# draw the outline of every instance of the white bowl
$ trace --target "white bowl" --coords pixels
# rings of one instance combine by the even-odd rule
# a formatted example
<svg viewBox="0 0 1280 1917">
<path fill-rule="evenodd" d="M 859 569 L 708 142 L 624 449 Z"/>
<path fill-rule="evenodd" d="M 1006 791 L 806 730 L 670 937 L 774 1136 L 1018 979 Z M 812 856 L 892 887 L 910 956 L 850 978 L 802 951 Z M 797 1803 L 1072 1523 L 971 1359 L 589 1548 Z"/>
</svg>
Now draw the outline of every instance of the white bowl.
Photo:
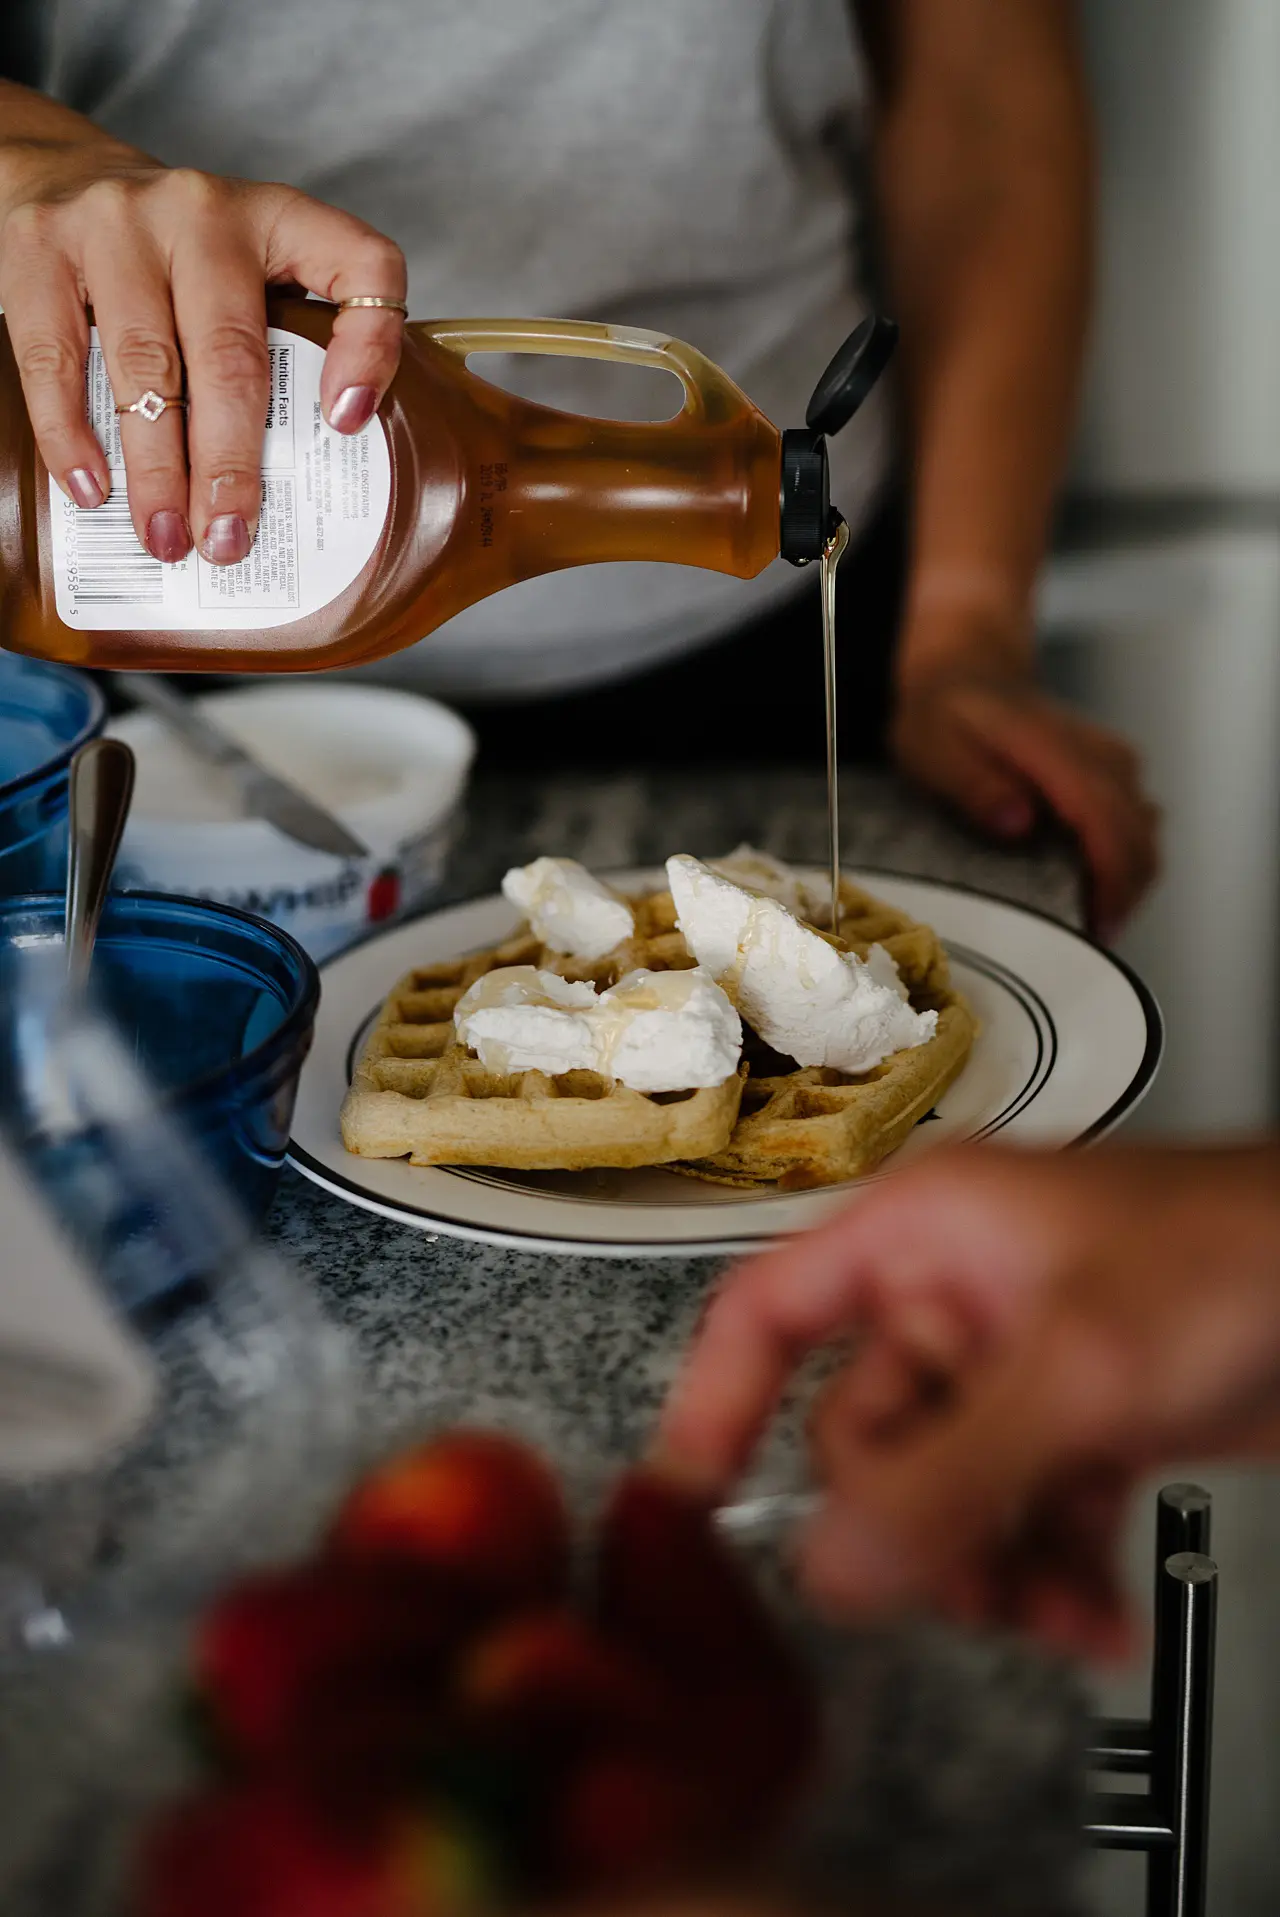
<svg viewBox="0 0 1280 1917">
<path fill-rule="evenodd" d="M 139 711 L 115 718 L 107 730 L 132 745 L 138 760 L 137 788 L 114 882 L 124 890 L 154 890 L 213 899 L 259 914 L 286 928 L 318 960 L 355 940 L 367 927 L 422 905 L 439 886 L 474 750 L 474 734 L 461 718 L 435 701 L 406 692 L 346 684 L 274 684 L 208 693 L 196 703 L 266 765 L 334 814 L 370 848 L 369 859 L 345 859 L 304 847 L 261 819 L 246 817 L 228 775 L 196 758 L 155 716 Z"/>
</svg>

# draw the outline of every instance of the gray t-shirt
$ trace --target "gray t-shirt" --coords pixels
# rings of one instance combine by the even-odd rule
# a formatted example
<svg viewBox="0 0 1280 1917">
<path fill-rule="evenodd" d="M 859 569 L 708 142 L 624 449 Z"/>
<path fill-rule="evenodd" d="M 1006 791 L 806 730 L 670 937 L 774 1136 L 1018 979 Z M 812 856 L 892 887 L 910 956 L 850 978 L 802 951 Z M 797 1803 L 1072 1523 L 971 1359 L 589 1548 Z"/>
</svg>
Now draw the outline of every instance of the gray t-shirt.
<svg viewBox="0 0 1280 1917">
<path fill-rule="evenodd" d="M 624 321 L 686 338 L 724 367 L 779 426 L 800 425 L 815 376 L 865 308 L 853 282 L 854 201 L 847 163 L 862 113 L 863 75 L 843 0 L 289 0 L 5 0 L 8 69 L 169 163 L 293 184 L 376 225 L 406 250 L 414 316 L 531 315 Z M 633 564 L 575 569 L 517 585 L 480 603 L 382 671 L 443 693 L 547 692 L 604 680 L 711 640 L 795 591 L 803 576 L 782 562 L 748 583 L 692 568 Z M 569 360 L 520 360 L 500 375 L 521 391 L 587 412 L 662 416 L 667 380 Z M 854 526 L 864 517 L 887 456 L 888 414 L 878 395 L 844 439 L 833 442 L 833 495 Z"/>
</svg>

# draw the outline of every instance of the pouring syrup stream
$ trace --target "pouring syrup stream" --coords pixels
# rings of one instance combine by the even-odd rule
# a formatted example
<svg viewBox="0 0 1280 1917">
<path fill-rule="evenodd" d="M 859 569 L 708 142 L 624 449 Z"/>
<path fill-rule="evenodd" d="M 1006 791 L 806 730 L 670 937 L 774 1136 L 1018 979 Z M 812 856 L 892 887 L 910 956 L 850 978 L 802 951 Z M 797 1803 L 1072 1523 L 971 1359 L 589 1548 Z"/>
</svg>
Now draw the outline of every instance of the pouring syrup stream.
<svg viewBox="0 0 1280 1917">
<path fill-rule="evenodd" d="M 838 933 L 840 916 L 840 857 L 837 734 L 836 589 L 837 566 L 849 540 L 849 529 L 844 519 L 838 519 L 823 547 L 821 558 L 821 571 L 827 763 L 829 855 L 831 894 L 831 930 Z"/>
</svg>

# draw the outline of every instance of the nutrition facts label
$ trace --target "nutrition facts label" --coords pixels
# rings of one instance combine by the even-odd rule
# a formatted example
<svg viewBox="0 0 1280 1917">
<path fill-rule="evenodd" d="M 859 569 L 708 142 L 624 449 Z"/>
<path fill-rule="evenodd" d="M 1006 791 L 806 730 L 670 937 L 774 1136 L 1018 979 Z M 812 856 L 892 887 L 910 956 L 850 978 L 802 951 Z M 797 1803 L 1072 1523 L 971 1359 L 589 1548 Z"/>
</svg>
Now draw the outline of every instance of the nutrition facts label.
<svg viewBox="0 0 1280 1917">
<path fill-rule="evenodd" d="M 307 616 L 332 601 L 358 576 L 378 544 L 390 506 L 390 461 L 384 428 L 376 417 L 361 433 L 348 437 L 332 431 L 322 417 L 319 394 L 324 351 L 312 342 L 275 328 L 268 331 L 272 390 L 263 443 L 260 517 L 254 547 L 246 560 L 232 567 L 212 567 L 195 552 L 176 565 L 163 565 L 148 554 L 132 529 L 125 492 L 126 478 L 115 402 L 95 328 L 86 371 L 87 414 L 111 467 L 113 494 L 104 506 L 89 511 L 77 507 L 49 480 L 53 570 L 58 614 L 66 625 L 82 630 L 261 630 Z"/>
</svg>

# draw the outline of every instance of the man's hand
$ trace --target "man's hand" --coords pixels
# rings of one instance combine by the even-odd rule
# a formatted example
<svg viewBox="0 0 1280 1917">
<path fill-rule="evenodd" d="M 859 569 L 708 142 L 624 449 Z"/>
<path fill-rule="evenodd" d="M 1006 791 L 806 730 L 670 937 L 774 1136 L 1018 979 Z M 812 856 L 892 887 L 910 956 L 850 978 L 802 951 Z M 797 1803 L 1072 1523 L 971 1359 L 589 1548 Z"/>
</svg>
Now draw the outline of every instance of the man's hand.
<svg viewBox="0 0 1280 1917">
<path fill-rule="evenodd" d="M 972 1149 L 938 1155 L 874 1188 L 818 1231 L 788 1242 L 729 1276 L 710 1310 L 662 1419 L 662 1457 L 704 1487 L 724 1492 L 742 1469 L 792 1370 L 808 1349 L 853 1334 L 855 1354 L 827 1387 L 814 1416 L 813 1452 L 825 1499 L 802 1539 L 801 1570 L 812 1593 L 847 1614 L 925 1602 L 961 1621 L 1018 1626 L 1059 1647 L 1102 1656 L 1127 1648 L 1129 1615 L 1118 1583 L 1117 1546 L 1128 1497 L 1139 1475 L 1182 1457 L 1269 1457 L 1280 1451 L 1280 1151 L 1275 1147 L 1216 1152 L 1103 1150 L 1086 1157 Z"/>
<path fill-rule="evenodd" d="M 1159 812 L 1144 793 L 1139 757 L 1125 739 L 1044 696 L 1035 686 L 1028 670 L 993 670 L 957 659 L 928 671 L 912 671 L 908 660 L 901 672 L 891 737 L 895 757 L 908 776 L 957 807 L 978 826 L 1005 840 L 1017 840 L 1029 833 L 1039 812 L 1045 808 L 1077 835 L 1091 879 L 1091 920 L 1100 937 L 1111 938 L 1158 872 Z"/>
<path fill-rule="evenodd" d="M 234 564 L 246 557 L 256 530 L 269 373 L 264 292 L 267 283 L 291 283 L 334 300 L 369 294 L 403 301 L 406 269 L 399 248 L 362 222 L 287 188 L 167 169 L 70 112 L 20 87 L 0 82 L 0 298 L 42 459 L 67 496 L 86 509 L 103 503 L 111 486 L 105 457 L 86 420 L 83 386 L 91 306 L 117 401 L 127 406 L 147 391 L 190 399 L 185 438 L 182 412 L 172 409 L 153 422 L 125 414 L 120 423 L 132 518 L 139 540 L 161 561 L 177 562 L 196 544 L 213 564 Z M 356 432 L 370 419 L 398 364 L 403 320 L 393 309 L 347 311 L 336 322 L 320 390 L 327 418 L 338 431 Z"/>
</svg>

